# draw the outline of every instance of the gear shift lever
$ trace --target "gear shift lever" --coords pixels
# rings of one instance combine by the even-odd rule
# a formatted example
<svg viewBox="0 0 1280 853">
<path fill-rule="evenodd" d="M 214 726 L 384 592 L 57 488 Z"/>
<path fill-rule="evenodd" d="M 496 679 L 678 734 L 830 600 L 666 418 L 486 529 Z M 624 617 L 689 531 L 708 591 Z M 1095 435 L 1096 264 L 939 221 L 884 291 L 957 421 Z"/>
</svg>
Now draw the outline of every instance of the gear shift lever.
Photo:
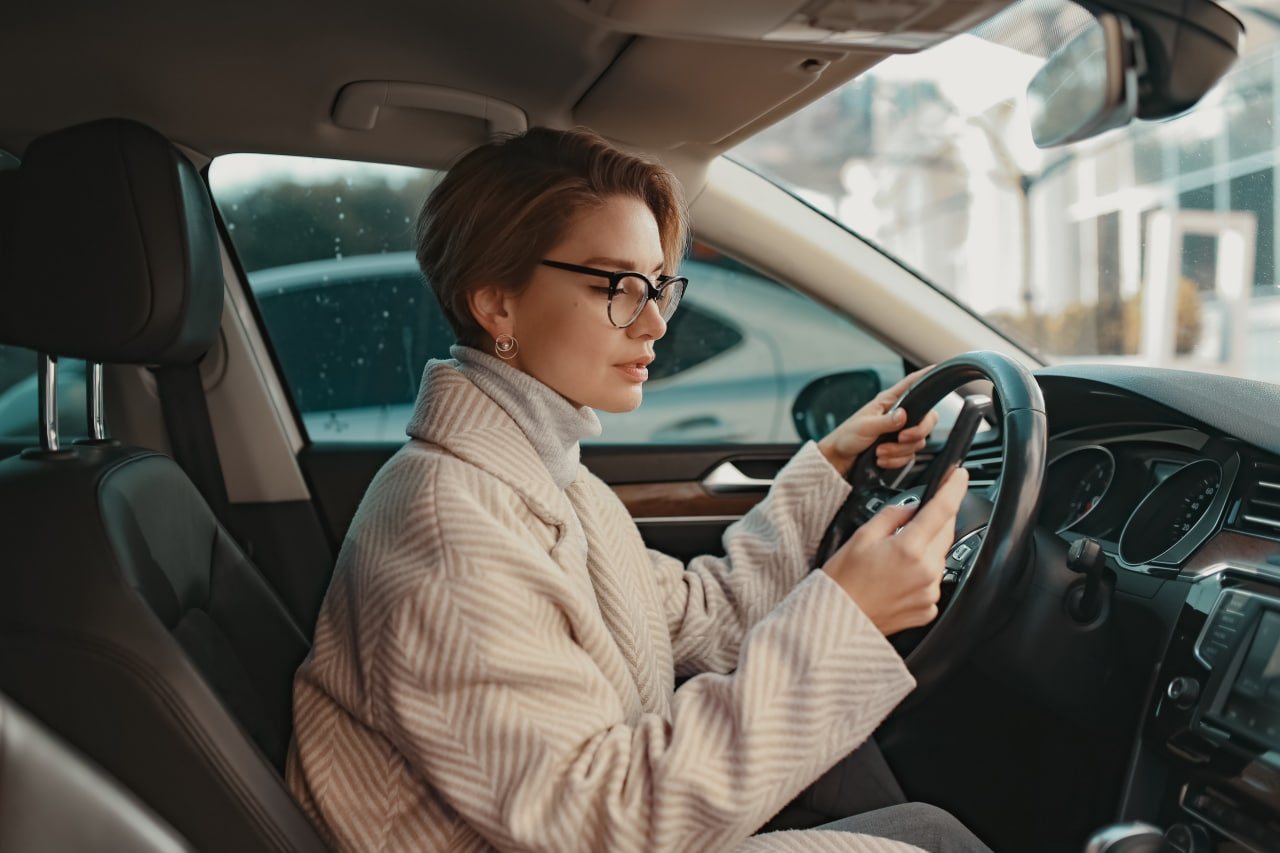
<svg viewBox="0 0 1280 853">
<path fill-rule="evenodd" d="M 1166 850 L 1163 833 L 1154 826 L 1141 822 L 1111 825 L 1100 829 L 1091 836 L 1086 844 L 1085 853 L 1161 853 Z"/>
</svg>

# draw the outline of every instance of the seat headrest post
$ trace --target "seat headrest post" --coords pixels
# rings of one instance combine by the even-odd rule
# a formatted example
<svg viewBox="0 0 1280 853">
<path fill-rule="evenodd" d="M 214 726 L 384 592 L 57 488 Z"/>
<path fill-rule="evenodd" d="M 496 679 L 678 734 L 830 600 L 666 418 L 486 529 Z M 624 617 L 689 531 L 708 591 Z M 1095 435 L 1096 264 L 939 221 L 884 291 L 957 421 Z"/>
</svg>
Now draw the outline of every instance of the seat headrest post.
<svg viewBox="0 0 1280 853">
<path fill-rule="evenodd" d="M 91 440 L 102 441 L 106 439 L 106 432 L 105 415 L 103 403 L 103 364 L 99 362 L 93 362 L 88 365 L 88 370 L 86 374 L 86 395 L 89 433 Z"/>
<path fill-rule="evenodd" d="M 61 450 L 58 430 L 57 383 L 57 357 L 41 353 L 38 356 L 38 372 L 39 386 L 38 403 L 40 427 L 40 443 L 42 451 L 55 452 Z"/>
</svg>

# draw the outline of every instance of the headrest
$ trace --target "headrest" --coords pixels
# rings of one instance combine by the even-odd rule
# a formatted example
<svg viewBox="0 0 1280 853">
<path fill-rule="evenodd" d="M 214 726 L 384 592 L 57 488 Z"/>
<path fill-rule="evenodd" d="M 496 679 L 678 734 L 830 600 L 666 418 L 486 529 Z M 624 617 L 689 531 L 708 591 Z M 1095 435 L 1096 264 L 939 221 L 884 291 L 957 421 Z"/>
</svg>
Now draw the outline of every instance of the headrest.
<svg viewBox="0 0 1280 853">
<path fill-rule="evenodd" d="M 194 166 L 159 133 L 134 121 L 108 119 L 75 126 L 43 136 L 29 145 L 20 168 L 0 185 L 7 224 L 0 270 L 0 343 L 19 345 L 55 355 L 103 362 L 172 365 L 194 362 L 208 350 L 215 339 L 222 311 L 223 281 L 217 233 L 208 192 Z"/>
</svg>

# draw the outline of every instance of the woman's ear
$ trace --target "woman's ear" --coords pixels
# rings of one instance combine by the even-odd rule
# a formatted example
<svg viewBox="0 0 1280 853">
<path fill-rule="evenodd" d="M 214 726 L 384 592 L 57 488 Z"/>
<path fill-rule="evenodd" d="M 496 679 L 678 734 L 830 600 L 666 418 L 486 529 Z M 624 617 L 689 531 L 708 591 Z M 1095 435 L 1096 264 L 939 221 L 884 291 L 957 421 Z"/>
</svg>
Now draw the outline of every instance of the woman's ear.
<svg viewBox="0 0 1280 853">
<path fill-rule="evenodd" d="M 510 293 L 496 285 L 485 285 L 469 290 L 467 298 L 469 308 L 475 320 L 485 331 L 492 340 L 503 334 L 511 334 L 514 327 L 514 304 Z"/>
</svg>

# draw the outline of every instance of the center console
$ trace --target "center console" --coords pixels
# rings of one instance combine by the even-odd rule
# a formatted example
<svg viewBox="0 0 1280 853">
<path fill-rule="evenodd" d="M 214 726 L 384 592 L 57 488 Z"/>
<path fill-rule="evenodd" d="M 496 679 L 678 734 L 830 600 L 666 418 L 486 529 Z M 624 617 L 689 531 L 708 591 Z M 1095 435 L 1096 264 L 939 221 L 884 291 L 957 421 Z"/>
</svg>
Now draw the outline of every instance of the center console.
<svg viewBox="0 0 1280 853">
<path fill-rule="evenodd" d="M 1140 769 L 1154 797 L 1147 810 L 1160 826 L 1175 827 L 1187 850 L 1229 850 L 1280 851 L 1280 569 L 1275 578 L 1220 565 L 1194 582 L 1170 640 L 1143 728 L 1143 750 L 1148 758 Z"/>
</svg>

